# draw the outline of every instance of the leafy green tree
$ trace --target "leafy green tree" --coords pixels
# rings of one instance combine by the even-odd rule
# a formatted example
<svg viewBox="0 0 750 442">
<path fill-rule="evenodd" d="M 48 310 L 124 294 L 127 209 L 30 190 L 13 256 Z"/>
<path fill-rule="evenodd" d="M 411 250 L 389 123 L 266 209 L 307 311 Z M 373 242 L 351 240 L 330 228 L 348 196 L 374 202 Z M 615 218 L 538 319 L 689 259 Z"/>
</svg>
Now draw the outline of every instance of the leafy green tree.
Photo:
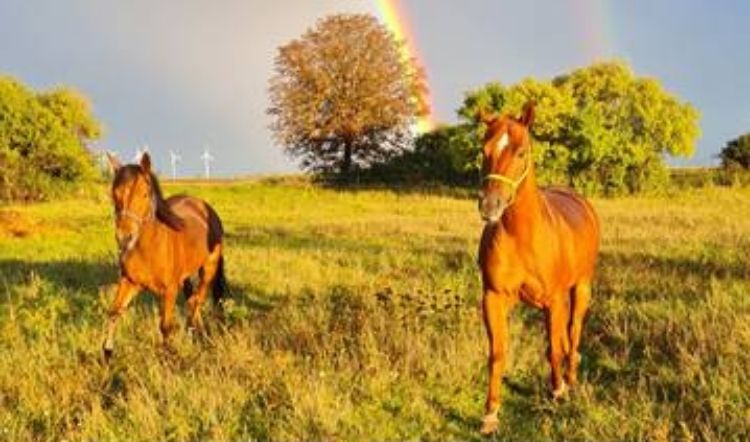
<svg viewBox="0 0 750 442">
<path fill-rule="evenodd" d="M 741 169 L 750 170 L 750 133 L 748 133 L 729 141 L 719 154 L 723 168 L 728 170 L 737 169 Z"/>
<path fill-rule="evenodd" d="M 565 145 L 564 134 L 574 112 L 574 102 L 570 96 L 557 89 L 549 82 L 543 82 L 528 78 L 506 89 L 498 83 L 491 83 L 484 87 L 467 93 L 463 105 L 458 111 L 459 116 L 467 123 L 475 126 L 478 139 L 482 139 L 484 126 L 477 123 L 476 116 L 482 111 L 498 115 L 505 113 L 519 116 L 524 104 L 531 100 L 537 103 L 535 121 L 531 130 L 535 140 L 533 153 L 539 179 L 543 182 L 560 182 L 566 179 L 569 151 Z"/>
<path fill-rule="evenodd" d="M 417 117 L 426 114 L 426 84 L 423 70 L 415 68 L 415 61 L 407 57 L 403 48 L 404 42 L 399 41 L 371 15 L 341 14 L 324 18 L 302 36 L 279 48 L 275 63 L 275 74 L 270 81 L 270 107 L 267 112 L 274 118 L 271 128 L 277 141 L 283 146 L 288 154 L 299 159 L 303 168 L 314 172 L 337 173 L 348 180 L 354 171 L 375 163 L 381 163 L 410 146 L 412 139 L 412 127 Z"/>
<path fill-rule="evenodd" d="M 0 75 L 0 199 L 22 199 L 26 200 L 41 199 L 63 192 L 84 182 L 93 180 L 97 175 L 92 157 L 87 148 L 88 143 L 101 136 L 101 127 L 93 117 L 89 104 L 83 95 L 70 89 L 60 88 L 47 92 L 37 93 L 10 77 Z"/>
<path fill-rule="evenodd" d="M 96 140 L 100 138 L 102 134 L 102 128 L 100 123 L 94 118 L 89 100 L 81 93 L 73 89 L 65 87 L 57 87 L 57 88 L 39 93 L 37 97 L 40 104 L 46 108 L 56 116 L 59 122 L 65 129 L 78 138 L 80 142 L 85 144 Z"/>
<path fill-rule="evenodd" d="M 588 192 L 619 193 L 624 191 L 635 192 L 664 185 L 668 177 L 663 159 L 665 155 L 689 157 L 693 153 L 696 139 L 699 135 L 698 121 L 699 115 L 696 109 L 688 103 L 683 103 L 663 89 L 656 79 L 636 77 L 624 62 L 607 62 L 576 70 L 553 80 L 554 86 L 571 95 L 575 102 L 576 113 L 565 137 L 571 152 L 569 170 L 573 183 Z"/>
<path fill-rule="evenodd" d="M 537 101 L 537 114 L 532 131 L 535 141 L 534 155 L 541 182 L 571 184 L 585 192 L 611 194 L 625 192 L 636 192 L 663 185 L 668 178 L 663 159 L 665 155 L 688 156 L 692 154 L 698 134 L 698 113 L 691 105 L 680 101 L 663 89 L 656 79 L 636 77 L 624 62 L 606 62 L 592 65 L 555 78 L 551 82 L 526 79 L 510 87 L 494 83 L 468 93 L 458 115 L 468 122 L 475 118 L 480 109 L 498 113 L 518 114 L 523 103 L 530 100 Z M 484 130 L 479 125 L 478 136 Z"/>
</svg>

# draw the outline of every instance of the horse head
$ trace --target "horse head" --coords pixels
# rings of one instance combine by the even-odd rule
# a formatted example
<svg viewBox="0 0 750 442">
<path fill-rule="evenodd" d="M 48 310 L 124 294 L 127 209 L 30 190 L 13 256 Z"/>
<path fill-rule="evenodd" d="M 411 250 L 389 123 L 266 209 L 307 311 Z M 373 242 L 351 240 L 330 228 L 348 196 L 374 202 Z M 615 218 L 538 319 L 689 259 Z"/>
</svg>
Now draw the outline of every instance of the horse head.
<svg viewBox="0 0 750 442">
<path fill-rule="evenodd" d="M 132 248 L 140 235 L 145 224 L 155 219 L 157 204 L 157 195 L 155 191 L 154 178 L 151 169 L 151 160 L 148 153 L 143 153 L 139 164 L 122 165 L 114 156 L 108 154 L 108 158 L 114 177 L 111 190 L 111 194 L 114 206 L 117 243 L 122 253 Z"/>
<path fill-rule="evenodd" d="M 530 137 L 529 130 L 534 118 L 534 102 L 529 102 L 523 107 L 522 115 L 518 118 L 514 118 L 507 115 L 497 116 L 480 111 L 478 118 L 487 128 L 484 139 L 482 153 L 483 158 L 482 167 L 483 181 L 478 203 L 481 216 L 487 223 L 495 223 L 499 221 L 507 208 L 514 202 L 519 188 L 529 173 L 532 167 Z"/>
</svg>

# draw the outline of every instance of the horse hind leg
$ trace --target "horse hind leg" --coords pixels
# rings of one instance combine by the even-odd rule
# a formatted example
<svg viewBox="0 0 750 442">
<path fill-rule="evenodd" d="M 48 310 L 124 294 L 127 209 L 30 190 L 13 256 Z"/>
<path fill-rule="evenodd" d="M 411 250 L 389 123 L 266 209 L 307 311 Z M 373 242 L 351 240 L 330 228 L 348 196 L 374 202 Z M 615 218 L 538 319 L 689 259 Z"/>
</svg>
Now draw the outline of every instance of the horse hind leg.
<svg viewBox="0 0 750 442">
<path fill-rule="evenodd" d="M 200 310 L 202 305 L 207 297 L 208 291 L 214 281 L 219 265 L 222 253 L 222 248 L 221 244 L 217 244 L 209 254 L 202 268 L 200 283 L 192 296 L 187 300 L 188 314 L 188 328 L 203 334 L 203 325 Z"/>
<path fill-rule="evenodd" d="M 591 284 L 589 280 L 585 280 L 579 282 L 573 289 L 571 299 L 571 318 L 569 327 L 570 345 L 570 352 L 568 356 L 568 365 L 566 375 L 567 382 L 572 386 L 577 383 L 577 374 L 580 361 L 580 357 L 579 348 L 583 325 L 584 318 L 588 310 L 591 296 Z"/>
<path fill-rule="evenodd" d="M 569 336 L 569 332 L 567 327 L 570 313 L 566 297 L 562 296 L 558 296 L 555 302 L 546 310 L 546 317 L 548 337 L 549 342 L 548 355 L 551 371 L 550 377 L 552 389 L 552 395 L 553 399 L 559 399 L 565 394 L 567 387 L 563 375 L 563 367 L 564 363 L 571 351 Z"/>
</svg>

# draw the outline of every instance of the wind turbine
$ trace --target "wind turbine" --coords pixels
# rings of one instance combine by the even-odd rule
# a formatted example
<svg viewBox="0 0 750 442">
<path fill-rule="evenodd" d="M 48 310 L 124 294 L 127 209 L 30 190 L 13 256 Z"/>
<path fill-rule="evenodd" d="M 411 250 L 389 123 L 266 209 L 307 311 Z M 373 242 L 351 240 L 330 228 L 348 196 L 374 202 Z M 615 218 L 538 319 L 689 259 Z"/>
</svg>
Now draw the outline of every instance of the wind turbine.
<svg viewBox="0 0 750 442">
<path fill-rule="evenodd" d="M 209 148 L 210 147 L 206 146 L 202 155 L 201 156 L 202 161 L 203 159 L 204 165 L 204 175 L 206 179 L 210 179 L 210 162 L 214 161 L 216 159 L 210 154 L 209 149 Z"/>
<path fill-rule="evenodd" d="M 173 180 L 176 180 L 177 174 L 177 163 L 182 161 L 181 160 L 181 156 L 177 153 L 173 152 L 175 151 L 170 150 L 170 154 L 172 170 L 172 176 Z"/>
</svg>

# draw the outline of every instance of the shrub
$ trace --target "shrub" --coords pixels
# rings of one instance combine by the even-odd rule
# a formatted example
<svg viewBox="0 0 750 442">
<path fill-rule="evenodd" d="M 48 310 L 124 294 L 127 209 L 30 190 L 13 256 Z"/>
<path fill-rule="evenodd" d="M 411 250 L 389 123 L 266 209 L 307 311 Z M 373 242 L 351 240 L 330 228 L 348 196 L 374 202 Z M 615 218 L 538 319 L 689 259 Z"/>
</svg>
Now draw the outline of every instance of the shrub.
<svg viewBox="0 0 750 442">
<path fill-rule="evenodd" d="M 69 191 L 95 179 L 97 172 L 92 154 L 87 148 L 88 143 L 100 137 L 101 131 L 99 123 L 93 118 L 89 103 L 83 95 L 68 88 L 59 88 L 38 94 L 11 77 L 0 76 L 0 200 L 40 200 Z"/>
</svg>

